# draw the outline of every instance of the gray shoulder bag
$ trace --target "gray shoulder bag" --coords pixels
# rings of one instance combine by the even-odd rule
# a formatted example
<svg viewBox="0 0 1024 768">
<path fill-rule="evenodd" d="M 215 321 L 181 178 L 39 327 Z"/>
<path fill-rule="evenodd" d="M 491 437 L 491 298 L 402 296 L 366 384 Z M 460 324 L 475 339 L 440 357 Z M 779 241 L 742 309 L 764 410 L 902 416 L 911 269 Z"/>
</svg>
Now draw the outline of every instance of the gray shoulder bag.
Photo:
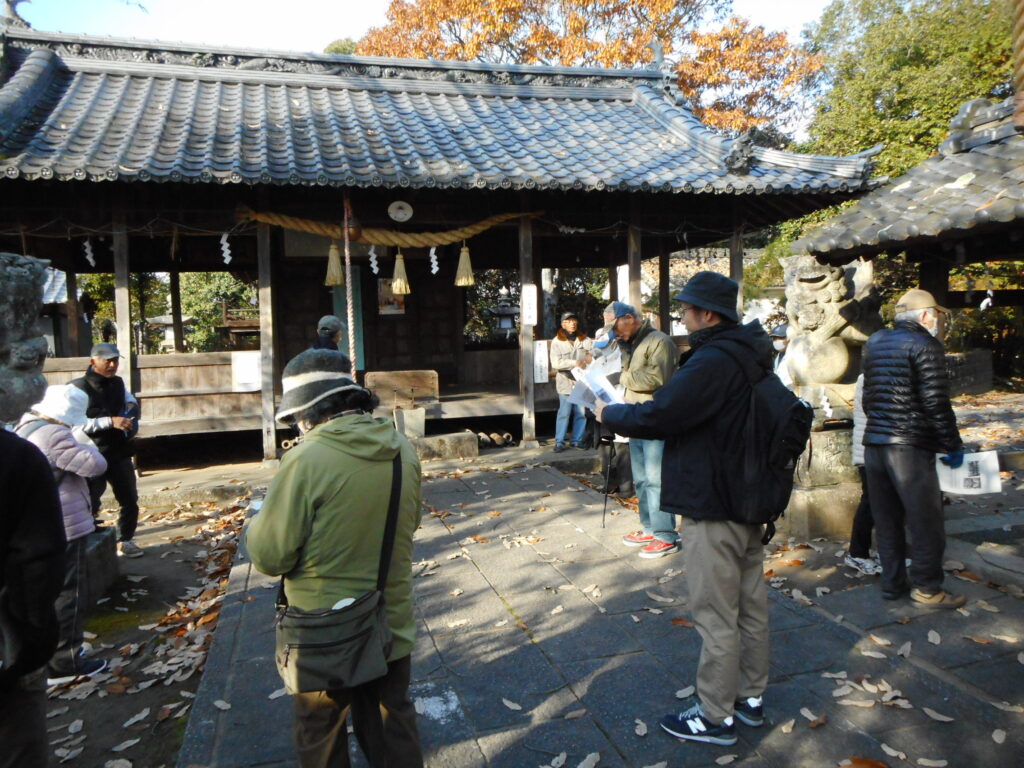
<svg viewBox="0 0 1024 768">
<path fill-rule="evenodd" d="M 384 593 L 396 534 L 402 475 L 400 453 L 394 457 L 392 483 L 376 587 L 343 608 L 308 612 L 289 606 L 284 593 L 283 577 L 278 591 L 275 659 L 279 673 L 289 694 L 354 687 L 382 677 L 387 673 L 387 662 L 392 646 L 392 635 L 386 615 Z"/>
</svg>

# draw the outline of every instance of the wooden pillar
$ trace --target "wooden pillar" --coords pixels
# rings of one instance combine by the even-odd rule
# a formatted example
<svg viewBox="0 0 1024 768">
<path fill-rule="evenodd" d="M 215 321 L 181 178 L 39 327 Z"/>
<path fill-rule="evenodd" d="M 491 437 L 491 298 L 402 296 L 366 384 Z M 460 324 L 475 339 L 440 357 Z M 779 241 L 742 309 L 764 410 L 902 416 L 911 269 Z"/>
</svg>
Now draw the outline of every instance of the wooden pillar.
<svg viewBox="0 0 1024 768">
<path fill-rule="evenodd" d="M 670 296 L 670 263 L 671 255 L 670 250 L 667 246 L 663 246 L 659 256 L 659 284 L 658 288 L 659 298 L 659 316 L 660 320 L 659 329 L 671 336 Z"/>
<path fill-rule="evenodd" d="M 729 250 L 730 278 L 737 282 L 739 286 L 737 301 L 737 312 L 741 319 L 743 315 L 743 251 L 742 228 L 739 226 L 735 226 L 729 240 Z"/>
<path fill-rule="evenodd" d="M 170 291 L 172 323 L 172 330 L 174 338 L 174 348 L 175 352 L 185 352 L 181 307 L 180 290 L 180 275 L 178 271 L 174 271 L 170 273 Z"/>
<path fill-rule="evenodd" d="M 276 431 L 274 415 L 275 406 L 274 399 L 274 332 L 271 275 L 271 231 L 268 224 L 260 223 L 257 227 L 258 301 L 260 328 L 261 392 L 262 440 L 264 461 L 276 461 Z"/>
<path fill-rule="evenodd" d="M 523 447 L 537 447 L 534 389 L 534 351 L 533 347 L 534 335 L 534 325 L 527 325 L 524 312 L 525 306 L 522 296 L 530 285 L 535 293 L 538 289 L 534 279 L 532 218 L 522 217 L 519 224 L 519 263 L 522 292 L 521 297 L 519 338 L 520 358 L 520 392 L 523 403 L 522 442 Z M 538 313 L 542 296 L 536 296 Z"/>
<path fill-rule="evenodd" d="M 615 301 L 619 300 L 618 289 L 618 260 L 616 256 L 616 245 L 613 240 L 609 249 L 608 264 L 609 301 Z"/>
<path fill-rule="evenodd" d="M 135 356 L 130 307 L 130 282 L 129 249 L 126 220 L 123 208 L 119 208 L 113 218 L 113 245 L 115 288 L 115 319 L 117 327 L 117 345 L 121 353 L 120 374 L 130 392 L 137 391 L 135 371 Z"/>
<path fill-rule="evenodd" d="M 631 224 L 628 229 L 627 257 L 628 271 L 628 301 L 642 316 L 641 269 L 641 236 L 640 231 L 636 226 Z"/>
<path fill-rule="evenodd" d="M 924 254 L 919 265 L 919 283 L 921 288 L 930 292 L 939 304 L 945 306 L 949 293 L 948 283 L 950 266 L 948 262 L 933 254 Z"/>
<path fill-rule="evenodd" d="M 80 311 L 77 293 L 77 275 L 70 270 L 66 275 L 66 288 L 67 300 L 66 304 L 68 349 L 63 352 L 65 357 L 76 357 L 80 355 L 79 315 Z"/>
</svg>

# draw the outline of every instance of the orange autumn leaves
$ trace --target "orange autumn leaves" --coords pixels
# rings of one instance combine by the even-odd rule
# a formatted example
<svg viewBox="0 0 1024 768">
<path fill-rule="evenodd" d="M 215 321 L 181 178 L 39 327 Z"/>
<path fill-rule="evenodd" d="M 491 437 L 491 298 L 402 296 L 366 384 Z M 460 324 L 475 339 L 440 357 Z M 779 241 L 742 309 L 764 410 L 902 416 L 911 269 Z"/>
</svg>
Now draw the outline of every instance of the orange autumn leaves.
<svg viewBox="0 0 1024 768">
<path fill-rule="evenodd" d="M 714 128 L 737 132 L 768 124 L 796 106 L 800 86 L 821 68 L 820 59 L 791 44 L 785 33 L 769 31 L 733 16 L 719 28 L 698 32 L 697 25 L 705 17 L 720 18 L 732 3 L 722 0 L 393 0 L 388 11 L 388 25 L 371 29 L 357 45 L 357 54 L 510 63 L 613 67 L 648 66 L 655 58 L 648 44 L 658 40 L 684 94 L 691 99 L 697 116 Z"/>
</svg>

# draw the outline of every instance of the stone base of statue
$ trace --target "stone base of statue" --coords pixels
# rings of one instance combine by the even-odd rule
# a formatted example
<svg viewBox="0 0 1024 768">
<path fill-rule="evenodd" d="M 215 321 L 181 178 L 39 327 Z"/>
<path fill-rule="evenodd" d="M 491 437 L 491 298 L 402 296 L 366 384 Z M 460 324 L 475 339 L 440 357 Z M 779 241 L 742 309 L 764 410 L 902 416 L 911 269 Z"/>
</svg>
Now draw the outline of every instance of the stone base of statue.
<svg viewBox="0 0 1024 768">
<path fill-rule="evenodd" d="M 824 537 L 847 539 L 850 535 L 853 517 L 862 496 L 858 470 L 852 465 L 851 456 L 852 428 L 838 428 L 812 432 L 808 446 L 801 458 L 795 474 L 794 489 L 784 517 L 777 525 L 781 535 L 802 540 Z"/>
</svg>

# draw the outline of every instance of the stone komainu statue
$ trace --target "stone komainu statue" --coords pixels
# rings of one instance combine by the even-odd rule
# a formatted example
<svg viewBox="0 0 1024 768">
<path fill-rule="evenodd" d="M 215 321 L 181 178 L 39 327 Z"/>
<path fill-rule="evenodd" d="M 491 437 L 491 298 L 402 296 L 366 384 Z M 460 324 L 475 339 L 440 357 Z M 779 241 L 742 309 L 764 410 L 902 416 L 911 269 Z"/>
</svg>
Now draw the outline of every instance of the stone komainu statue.
<svg viewBox="0 0 1024 768">
<path fill-rule="evenodd" d="M 19 404 L 36 402 L 45 390 L 46 382 L 41 369 L 47 353 L 47 341 L 37 332 L 36 325 L 39 315 L 47 262 L 29 257 L 7 253 L 0 253 L 0 423 L 15 421 L 22 415 Z"/>
<path fill-rule="evenodd" d="M 880 298 L 873 281 L 873 265 L 870 261 L 858 260 L 846 266 L 822 265 L 811 255 L 796 255 L 781 259 L 784 268 L 790 343 L 786 354 L 789 370 L 796 385 L 821 385 L 854 384 L 860 368 L 860 348 L 870 335 L 883 326 L 879 312 Z"/>
</svg>

